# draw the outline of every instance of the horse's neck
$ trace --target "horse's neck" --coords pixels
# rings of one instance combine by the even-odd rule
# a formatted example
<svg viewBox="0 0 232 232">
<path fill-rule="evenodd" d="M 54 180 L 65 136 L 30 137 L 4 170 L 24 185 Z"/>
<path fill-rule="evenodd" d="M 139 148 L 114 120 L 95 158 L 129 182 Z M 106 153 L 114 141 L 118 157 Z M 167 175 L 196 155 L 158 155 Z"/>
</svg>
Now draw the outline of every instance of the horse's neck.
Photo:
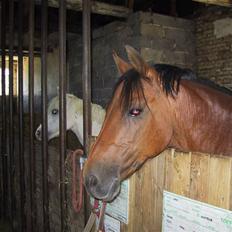
<svg viewBox="0 0 232 232">
<path fill-rule="evenodd" d="M 222 94 L 212 89 L 208 91 L 206 86 L 198 86 L 196 85 L 191 88 L 187 86 L 186 90 L 182 88 L 176 101 L 176 105 L 173 137 L 170 145 L 185 151 L 196 151 L 210 153 L 222 153 L 232 155 L 232 96 Z"/>
<path fill-rule="evenodd" d="M 83 116 L 81 115 L 77 115 L 76 118 L 75 122 L 72 128 L 71 129 L 75 134 L 78 138 L 82 145 L 83 143 Z M 98 135 L 100 132 L 102 124 L 99 123 L 95 121 L 92 121 L 92 136 L 98 136 Z"/>
<path fill-rule="evenodd" d="M 78 138 L 82 145 L 83 143 L 83 114 L 78 109 L 75 115 L 75 120 L 73 125 L 71 129 L 75 134 Z M 99 120 L 96 120 L 92 113 L 92 136 L 98 136 L 99 133 L 101 129 L 104 117 L 105 112 L 104 109 L 101 109 L 98 113 L 103 116 L 97 119 Z M 77 100 L 81 101 L 80 99 Z M 80 102 L 79 103 L 80 105 Z M 82 105 L 82 102 L 81 103 Z"/>
</svg>

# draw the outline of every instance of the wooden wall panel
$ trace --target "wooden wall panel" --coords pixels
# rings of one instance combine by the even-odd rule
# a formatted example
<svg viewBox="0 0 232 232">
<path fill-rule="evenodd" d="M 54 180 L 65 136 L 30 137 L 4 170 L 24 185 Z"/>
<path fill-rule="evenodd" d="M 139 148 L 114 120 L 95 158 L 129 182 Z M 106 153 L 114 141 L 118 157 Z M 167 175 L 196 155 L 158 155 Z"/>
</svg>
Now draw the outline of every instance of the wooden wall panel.
<svg viewBox="0 0 232 232">
<path fill-rule="evenodd" d="M 223 157 L 218 157 L 212 156 L 210 160 L 210 165 L 209 182 L 208 203 L 213 204 L 213 205 L 227 209 L 229 209 L 230 205 L 231 183 L 231 159 Z"/>
<path fill-rule="evenodd" d="M 209 184 L 208 180 L 209 176 L 209 168 L 210 156 L 207 154 L 205 154 L 193 153 L 191 159 L 191 167 L 190 186 L 190 193 L 189 197 L 193 199 L 205 202 L 208 202 L 208 188 Z"/>
<path fill-rule="evenodd" d="M 215 156 L 207 154 L 195 153 L 189 153 L 177 152 L 173 150 L 167 150 L 158 156 L 146 162 L 144 166 L 130 178 L 129 221 L 129 225 L 122 225 L 122 232 L 141 232 L 152 231 L 157 232 L 161 231 L 162 220 L 163 189 L 172 192 L 223 208 L 232 210 L 232 157 Z"/>
</svg>

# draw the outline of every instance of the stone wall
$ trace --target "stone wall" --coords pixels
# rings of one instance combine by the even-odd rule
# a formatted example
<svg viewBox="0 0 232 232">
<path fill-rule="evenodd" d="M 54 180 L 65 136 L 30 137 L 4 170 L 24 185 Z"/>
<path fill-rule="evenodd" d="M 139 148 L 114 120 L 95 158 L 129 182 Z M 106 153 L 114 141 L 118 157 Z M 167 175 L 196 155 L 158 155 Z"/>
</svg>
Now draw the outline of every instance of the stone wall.
<svg viewBox="0 0 232 232">
<path fill-rule="evenodd" d="M 128 44 L 139 50 L 147 62 L 152 63 L 166 63 L 195 69 L 195 49 L 194 22 L 187 20 L 156 14 L 138 12 L 133 14 L 125 21 L 114 22 L 94 31 L 92 35 L 93 39 L 92 46 L 92 63 L 93 67 L 92 80 L 92 95 L 93 101 L 104 106 L 107 104 L 112 93 L 113 86 L 117 79 L 118 74 L 112 58 L 112 51 L 114 50 L 118 52 L 120 56 L 126 58 L 124 46 Z M 81 79 L 82 65 L 82 42 L 80 37 L 74 37 L 68 44 L 68 50 L 70 87 L 69 91 L 80 97 L 82 96 L 82 83 Z"/>
<path fill-rule="evenodd" d="M 214 7 L 210 7 L 199 13 L 196 19 L 196 42 L 197 72 L 198 76 L 202 78 L 207 78 L 212 80 L 222 85 L 232 89 L 232 8 Z"/>
</svg>

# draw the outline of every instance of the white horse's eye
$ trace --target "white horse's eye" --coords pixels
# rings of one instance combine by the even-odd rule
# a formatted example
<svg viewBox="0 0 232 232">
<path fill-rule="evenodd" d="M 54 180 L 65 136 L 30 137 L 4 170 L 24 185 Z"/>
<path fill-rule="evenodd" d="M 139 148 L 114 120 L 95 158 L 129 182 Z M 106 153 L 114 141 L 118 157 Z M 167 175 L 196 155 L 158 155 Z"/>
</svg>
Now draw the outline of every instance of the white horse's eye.
<svg viewBox="0 0 232 232">
<path fill-rule="evenodd" d="M 136 116 L 140 115 L 140 114 L 142 111 L 142 109 L 138 109 L 134 108 L 135 109 L 131 109 L 129 112 L 129 115 L 132 117 L 136 117 Z"/>
<path fill-rule="evenodd" d="M 58 109 L 53 109 L 52 112 L 53 115 L 56 115 L 58 113 Z"/>
</svg>

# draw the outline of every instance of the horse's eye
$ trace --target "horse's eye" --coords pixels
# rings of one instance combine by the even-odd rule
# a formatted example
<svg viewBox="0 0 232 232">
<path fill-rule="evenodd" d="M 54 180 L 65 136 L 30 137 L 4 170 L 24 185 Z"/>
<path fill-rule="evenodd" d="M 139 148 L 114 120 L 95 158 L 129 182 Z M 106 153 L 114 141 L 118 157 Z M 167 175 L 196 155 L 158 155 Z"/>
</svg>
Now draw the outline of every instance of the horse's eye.
<svg viewBox="0 0 232 232">
<path fill-rule="evenodd" d="M 142 111 L 142 109 L 138 109 L 134 108 L 136 109 L 132 109 L 129 111 L 129 115 L 132 117 L 135 117 L 139 115 L 140 115 L 140 114 Z"/>
<path fill-rule="evenodd" d="M 53 109 L 52 112 L 53 115 L 56 115 L 58 113 L 58 109 Z"/>
</svg>

